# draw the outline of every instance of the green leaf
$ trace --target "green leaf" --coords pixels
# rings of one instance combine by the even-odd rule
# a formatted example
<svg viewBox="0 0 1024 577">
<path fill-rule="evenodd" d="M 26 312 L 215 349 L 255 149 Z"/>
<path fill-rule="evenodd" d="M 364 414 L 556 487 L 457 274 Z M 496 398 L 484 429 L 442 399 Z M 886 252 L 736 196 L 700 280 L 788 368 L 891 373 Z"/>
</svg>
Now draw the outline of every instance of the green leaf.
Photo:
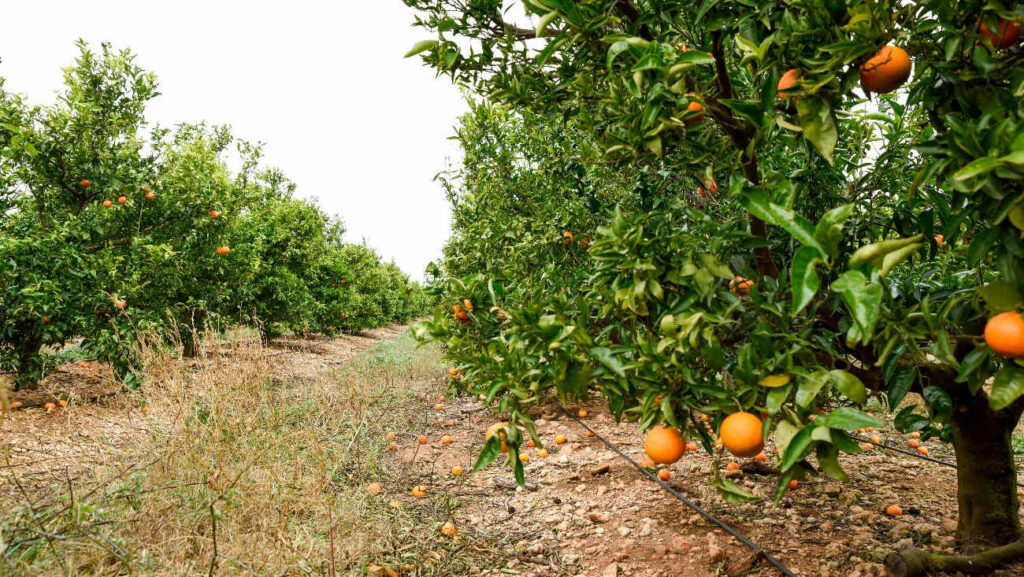
<svg viewBox="0 0 1024 577">
<path fill-rule="evenodd" d="M 923 238 L 923 235 L 917 235 L 910 238 L 889 240 L 878 242 L 859 248 L 851 257 L 849 261 L 849 267 L 854 268 L 862 264 L 867 263 L 875 268 L 882 269 L 886 266 L 886 259 L 890 254 L 897 253 L 909 247 L 919 244 Z"/>
<path fill-rule="evenodd" d="M 971 265 L 977 264 L 989 251 L 999 238 L 1000 234 L 1000 228 L 994 227 L 983 231 L 975 235 L 970 244 L 967 255 L 968 263 Z"/>
<path fill-rule="evenodd" d="M 796 396 L 796 402 L 799 407 L 804 408 L 808 407 L 828 381 L 828 374 L 823 372 L 818 372 L 801 379 Z"/>
<path fill-rule="evenodd" d="M 936 420 L 941 420 L 947 418 L 952 414 L 953 406 L 953 402 L 950 396 L 944 390 L 937 386 L 932 385 L 924 388 L 922 394 L 924 398 L 931 408 L 933 415 Z"/>
<path fill-rule="evenodd" d="M 887 393 L 889 405 L 891 410 L 895 410 L 903 400 L 916 379 L 917 375 L 917 370 L 911 367 L 906 367 L 897 372 L 889 384 Z"/>
<path fill-rule="evenodd" d="M 849 311 L 860 329 L 864 342 L 870 342 L 876 324 L 879 317 L 883 293 L 882 286 L 878 283 L 870 282 L 860 271 L 846 271 L 831 286 L 834 291 L 840 293 Z"/>
<path fill-rule="evenodd" d="M 838 458 L 839 452 L 837 448 L 829 444 L 819 444 L 816 449 L 817 453 L 817 461 L 821 470 L 831 477 L 841 481 L 848 481 L 849 477 L 842 468 Z"/>
<path fill-rule="evenodd" d="M 789 443 L 783 452 L 783 459 L 779 466 L 782 471 L 787 471 L 797 463 L 805 458 L 810 451 L 810 448 L 814 441 L 812 437 L 814 426 L 808 426 L 799 430 Z"/>
<path fill-rule="evenodd" d="M 424 40 L 416 43 L 404 56 L 404 58 L 409 58 L 416 55 L 433 48 L 438 44 L 438 40 Z"/>
<path fill-rule="evenodd" d="M 1017 365 L 1007 362 L 996 376 L 989 396 L 989 400 L 991 408 L 996 411 L 1004 409 L 1015 401 L 1022 395 L 1024 395 L 1024 372 Z"/>
<path fill-rule="evenodd" d="M 795 253 L 791 267 L 791 279 L 793 298 L 793 315 L 798 314 L 812 302 L 820 287 L 820 280 L 816 268 L 817 263 L 820 262 L 817 251 L 810 247 L 805 246 L 798 249 Z"/>
<path fill-rule="evenodd" d="M 767 376 L 760 380 L 758 384 L 767 388 L 776 388 L 785 386 L 790 382 L 792 377 L 787 374 L 776 374 Z"/>
<path fill-rule="evenodd" d="M 845 224 L 852 214 L 854 204 L 850 203 L 835 208 L 829 211 L 821 218 L 816 226 L 814 235 L 817 240 L 826 250 L 833 259 L 838 255 L 838 246 L 843 238 L 842 231 Z"/>
<path fill-rule="evenodd" d="M 620 377 L 624 377 L 626 376 L 621 362 L 617 359 L 609 348 L 601 347 L 594 347 L 589 350 L 590 355 L 602 363 L 607 368 Z"/>
<path fill-rule="evenodd" d="M 1008 281 L 996 281 L 975 289 L 986 302 L 989 308 L 996 312 L 1008 312 L 1017 310 L 1023 301 L 1015 283 Z"/>
<path fill-rule="evenodd" d="M 819 97 L 805 96 L 796 100 L 799 121 L 805 137 L 811 142 L 820 155 L 826 159 L 830 164 L 834 163 L 833 156 L 835 147 L 838 141 L 838 133 L 833 113 L 828 102 Z"/>
<path fill-rule="evenodd" d="M 848 407 L 841 407 L 832 411 L 819 425 L 842 430 L 851 430 L 869 427 L 882 427 L 881 423 L 872 417 L 858 410 Z"/>
<path fill-rule="evenodd" d="M 759 497 L 743 489 L 737 485 L 726 479 L 718 477 L 710 485 L 718 490 L 723 500 L 729 503 L 736 504 L 759 501 Z"/>
<path fill-rule="evenodd" d="M 863 404 L 867 402 L 867 391 L 863 382 L 857 377 L 847 371 L 838 369 L 828 372 L 835 387 L 839 391 L 854 403 Z"/>
<path fill-rule="evenodd" d="M 990 157 L 984 157 L 975 160 L 954 173 L 952 178 L 957 181 L 964 181 L 990 172 L 1004 165 L 1003 161 L 999 159 Z"/>
<path fill-rule="evenodd" d="M 543 16 L 540 20 L 536 28 L 536 37 L 541 37 L 544 33 L 549 25 L 558 17 L 559 13 L 556 11 L 551 11 Z"/>
<path fill-rule="evenodd" d="M 477 472 L 489 466 L 501 453 L 501 440 L 497 435 L 493 435 L 485 444 L 474 466 L 473 471 Z"/>
</svg>

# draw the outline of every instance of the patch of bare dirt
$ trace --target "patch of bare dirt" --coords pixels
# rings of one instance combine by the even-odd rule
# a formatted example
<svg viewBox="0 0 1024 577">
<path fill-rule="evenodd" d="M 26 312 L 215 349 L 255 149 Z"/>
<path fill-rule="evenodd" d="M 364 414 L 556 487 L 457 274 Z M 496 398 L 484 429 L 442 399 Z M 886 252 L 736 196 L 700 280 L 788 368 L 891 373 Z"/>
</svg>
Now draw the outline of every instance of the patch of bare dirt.
<svg viewBox="0 0 1024 577">
<path fill-rule="evenodd" d="M 483 430 L 498 419 L 473 398 L 450 399 L 436 412 L 433 399 L 424 399 L 423 410 L 430 415 L 431 430 L 399 436 L 397 458 L 420 465 L 424 481 L 438 484 L 432 488 L 458 500 L 455 515 L 463 529 L 487 534 L 520 535 L 515 555 L 505 567 L 481 572 L 485 575 L 518 574 L 536 576 L 576 575 L 589 577 L 650 576 L 776 575 L 777 571 L 765 562 L 752 563 L 751 551 L 695 511 L 683 504 L 551 405 L 537 412 L 536 425 L 549 457 L 539 459 L 538 448 L 528 448 L 527 489 L 515 486 L 510 468 L 496 464 L 479 473 L 454 477 L 448 472 L 457 464 L 469 472 L 484 442 Z M 671 486 L 769 552 L 801 577 L 864 577 L 884 574 L 881 563 L 887 553 L 912 545 L 932 550 L 953 552 L 956 523 L 956 470 L 878 448 L 844 458 L 843 463 L 852 480 L 844 484 L 825 478 L 809 479 L 788 492 L 777 509 L 769 503 L 778 477 L 745 470 L 767 469 L 774 464 L 774 446 L 768 445 L 766 468 L 751 459 L 736 459 L 726 453 L 689 452 L 672 467 Z M 639 463 L 643 460 L 642 436 L 634 423 L 616 423 L 598 399 L 572 409 L 587 408 L 587 424 Z M 746 469 L 725 474 L 749 492 L 766 497 L 764 502 L 738 505 L 725 503 L 709 485 L 713 459 L 719 459 L 722 469 L 733 460 Z M 889 428 L 877 433 L 887 445 L 906 447 L 909 438 Z M 955 461 L 949 446 L 928 441 L 932 458 Z M 885 515 L 888 505 L 899 505 L 905 513 L 901 518 Z M 1004 576 L 1024 574 L 1024 565 L 995 573 Z M 565 435 L 569 441 L 558 447 L 554 436 Z M 415 437 L 425 433 L 429 443 L 421 446 Z M 440 444 L 444 435 L 453 437 L 452 445 Z M 437 395 L 445 394 L 438 378 Z"/>
</svg>

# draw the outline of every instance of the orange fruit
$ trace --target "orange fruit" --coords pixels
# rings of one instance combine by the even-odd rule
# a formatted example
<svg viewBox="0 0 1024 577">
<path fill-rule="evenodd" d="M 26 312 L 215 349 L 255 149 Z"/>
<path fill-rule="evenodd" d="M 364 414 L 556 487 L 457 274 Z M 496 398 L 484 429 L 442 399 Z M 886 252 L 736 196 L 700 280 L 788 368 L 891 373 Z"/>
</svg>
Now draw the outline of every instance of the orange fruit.
<svg viewBox="0 0 1024 577">
<path fill-rule="evenodd" d="M 901 516 L 903 513 L 902 509 L 896 505 L 892 505 L 886 508 L 886 514 L 892 516 Z"/>
<path fill-rule="evenodd" d="M 585 418 L 588 416 L 588 412 L 586 410 L 582 410 L 582 409 L 578 411 L 578 417 L 581 418 Z"/>
<path fill-rule="evenodd" d="M 51 402 L 47 402 L 49 403 L 45 403 L 43 408 L 45 409 L 47 413 L 51 412 L 56 409 L 56 405 Z"/>
<path fill-rule="evenodd" d="M 149 191 L 145 191 L 145 195 L 144 197 L 145 199 L 150 201 L 154 200 L 156 196 L 153 192 Z"/>
<path fill-rule="evenodd" d="M 926 447 L 919 447 L 918 449 L 918 453 L 919 453 L 926 456 L 929 454 L 929 449 Z"/>
<path fill-rule="evenodd" d="M 993 351 L 1006 358 L 1017 358 L 1024 357 L 1024 319 L 1018 312 L 1008 312 L 999 314 L 991 318 L 986 325 L 984 333 L 986 342 Z"/>
<path fill-rule="evenodd" d="M 765 462 L 768 458 L 762 453 L 757 454 L 759 455 L 755 455 L 754 459 L 759 462 Z"/>
<path fill-rule="evenodd" d="M 454 368 L 450 368 L 449 370 L 449 374 L 450 376 L 454 376 L 457 374 L 457 370 Z M 456 307 L 458 306 L 457 304 Z"/>
<path fill-rule="evenodd" d="M 934 235 L 934 239 L 936 243 L 939 248 L 943 248 L 944 246 L 944 236 L 940 234 Z"/>
<path fill-rule="evenodd" d="M 62 408 L 67 407 L 68 404 L 67 400 L 63 399 L 61 399 L 58 401 L 58 405 Z"/>
<path fill-rule="evenodd" d="M 229 254 L 230 250 L 230 248 L 226 246 L 221 246 L 216 249 L 216 254 L 221 255 L 225 255 Z"/>
<path fill-rule="evenodd" d="M 707 415 L 701 415 L 700 418 L 700 420 L 704 422 L 708 422 L 710 421 L 710 417 Z"/>
<path fill-rule="evenodd" d="M 120 204 L 124 204 L 127 202 L 127 198 L 124 196 L 120 196 L 119 198 L 118 196 L 117 202 Z"/>
<path fill-rule="evenodd" d="M 705 119 L 705 114 L 703 105 L 699 102 L 695 100 L 691 100 L 686 109 L 687 113 L 696 113 L 683 120 L 685 124 L 691 124 L 699 122 Z M 695 95 L 691 93 L 686 95 L 691 98 L 695 98 Z"/>
<path fill-rule="evenodd" d="M 442 526 L 440 530 L 441 533 L 446 536 L 454 536 L 457 534 L 457 530 L 455 526 L 452 522 L 445 522 Z"/>
<path fill-rule="evenodd" d="M 127 305 L 126 301 L 122 300 L 118 300 L 115 302 L 115 306 L 119 309 L 123 310 L 125 309 Z"/>
<path fill-rule="evenodd" d="M 790 69 L 782 75 L 777 85 L 778 96 L 783 100 L 787 99 L 796 92 L 786 92 L 790 89 L 794 88 L 797 83 L 798 78 L 796 69 Z"/>
<path fill-rule="evenodd" d="M 589 430 L 588 429 L 585 433 L 586 436 L 589 437 L 595 437 L 595 433 L 593 431 Z"/>
<path fill-rule="evenodd" d="M 567 439 L 566 439 L 565 435 L 559 435 L 555 436 L 555 441 L 557 445 L 561 445 L 565 443 Z"/>
<path fill-rule="evenodd" d="M 397 445 L 393 443 L 392 443 L 388 445 L 386 449 L 389 451 L 397 451 L 398 449 Z"/>
<path fill-rule="evenodd" d="M 107 208 L 112 207 L 112 201 L 108 200 L 104 200 L 102 204 L 102 206 Z"/>
<path fill-rule="evenodd" d="M 446 397 L 444 396 L 440 396 L 438 400 L 442 403 L 446 401 Z"/>
<path fill-rule="evenodd" d="M 705 180 L 705 184 L 707 188 L 707 192 L 712 195 L 716 195 L 718 191 L 718 184 L 711 180 Z"/>
<path fill-rule="evenodd" d="M 695 443 L 688 443 L 687 446 L 687 451 L 694 451 L 698 450 L 698 445 Z"/>
<path fill-rule="evenodd" d="M 870 439 L 871 443 L 877 444 L 882 442 L 881 441 L 880 437 L 876 436 L 872 436 Z"/>
<path fill-rule="evenodd" d="M 209 214 L 211 218 L 215 219 L 219 218 L 220 214 L 217 210 L 211 210 Z"/>
<path fill-rule="evenodd" d="M 91 378 L 91 379 L 93 382 L 97 382 L 100 380 L 99 376 L 95 375 L 94 374 Z"/>
<path fill-rule="evenodd" d="M 448 420 L 447 423 L 448 426 L 454 426 L 456 425 L 456 421 L 454 420 Z"/>
<path fill-rule="evenodd" d="M 395 440 L 397 437 L 397 433 L 393 432 L 389 432 L 386 436 L 388 440 Z"/>
<path fill-rule="evenodd" d="M 45 324 L 50 322 L 50 318 L 48 316 L 44 316 L 41 321 Z"/>
<path fill-rule="evenodd" d="M 527 446 L 532 448 L 536 447 L 536 443 L 535 442 L 532 438 L 527 440 Z"/>
<path fill-rule="evenodd" d="M 984 21 L 979 24 L 979 32 L 984 36 L 990 40 L 996 49 L 1004 49 L 1013 45 L 1019 37 L 1020 33 L 1020 28 L 1016 21 L 1009 21 L 999 18 L 999 26 L 998 35 L 993 34 Z"/>
<path fill-rule="evenodd" d="M 505 427 L 509 425 L 505 421 L 491 425 L 486 431 L 485 440 L 489 440 L 493 435 L 498 434 L 501 441 L 501 452 L 506 453 L 509 451 L 506 442 L 507 433 L 502 430 Z"/>
<path fill-rule="evenodd" d="M 870 443 L 864 442 L 866 443 L 861 443 L 860 446 L 863 450 L 870 450 L 874 448 L 874 447 L 875 446 Z"/>
<path fill-rule="evenodd" d="M 444 420 L 439 418 L 435 420 L 438 425 L 442 425 L 444 424 Z"/>
<path fill-rule="evenodd" d="M 88 188 L 91 184 L 91 182 L 87 179 L 82 179 L 80 182 L 80 186 L 83 188 Z"/>
<path fill-rule="evenodd" d="M 657 464 L 652 459 L 648 458 L 649 459 L 645 459 L 641 462 L 641 466 L 645 468 L 651 468 L 651 469 L 655 468 Z"/>
<path fill-rule="evenodd" d="M 734 280 L 730 281 L 729 288 L 730 292 L 736 295 L 749 295 L 754 282 L 741 276 L 737 276 Z"/>
<path fill-rule="evenodd" d="M 444 408 L 442 404 L 435 404 L 434 409 L 437 411 L 443 411 Z"/>
<path fill-rule="evenodd" d="M 456 466 L 452 468 L 451 473 L 453 476 L 458 476 L 463 474 L 463 467 L 459 466 Z"/>
<path fill-rule="evenodd" d="M 670 464 L 679 460 L 686 452 L 686 444 L 677 429 L 666 427 L 660 425 L 653 428 L 648 432 L 644 442 L 644 448 L 646 453 L 654 462 L 662 464 Z"/>
<path fill-rule="evenodd" d="M 657 474 L 658 478 L 663 481 L 667 481 L 671 479 L 672 475 L 671 471 L 667 469 L 661 469 Z"/>
<path fill-rule="evenodd" d="M 911 61 L 909 55 L 902 49 L 896 46 L 886 45 L 860 67 L 860 76 L 862 87 L 866 92 L 887 93 L 894 91 L 906 82 L 911 74 Z"/>
<path fill-rule="evenodd" d="M 140 412 L 144 415 L 148 414 L 149 412 L 149 408 L 147 407 L 142 407 L 141 409 L 140 407 Z"/>
<path fill-rule="evenodd" d="M 367 485 L 367 490 L 372 493 L 378 495 L 383 492 L 383 487 L 378 483 L 374 482 Z"/>
<path fill-rule="evenodd" d="M 547 458 L 549 454 L 547 450 L 545 449 L 540 449 L 537 453 L 538 458 Z"/>
<path fill-rule="evenodd" d="M 920 446 L 920 442 L 916 439 L 912 439 L 908 441 L 908 445 L 912 448 L 917 448 Z"/>
<path fill-rule="evenodd" d="M 920 432 L 916 431 L 908 434 L 910 437 L 915 438 L 920 438 L 921 434 Z"/>
<path fill-rule="evenodd" d="M 464 299 L 463 304 L 464 308 L 468 311 L 473 311 L 474 307 L 472 303 L 469 299 Z"/>
<path fill-rule="evenodd" d="M 529 460 L 529 456 L 525 453 L 521 453 L 519 456 L 519 460 L 524 463 L 528 461 Z"/>
<path fill-rule="evenodd" d="M 421 485 L 417 485 L 412 488 L 411 494 L 416 497 L 426 497 L 426 486 Z"/>
<path fill-rule="evenodd" d="M 723 445 L 733 454 L 738 457 L 751 457 L 761 452 L 764 447 L 762 435 L 762 421 L 755 415 L 745 412 L 739 412 L 729 415 L 722 423 L 720 429 L 720 437 Z"/>
<path fill-rule="evenodd" d="M 427 444 L 428 440 L 427 436 L 421 434 L 418 438 L 418 442 L 421 444 Z"/>
<path fill-rule="evenodd" d="M 740 466 L 736 463 L 734 462 L 730 462 L 726 467 L 727 472 L 728 471 L 738 471 L 740 470 Z"/>
<path fill-rule="evenodd" d="M 794 480 L 791 480 L 788 485 L 789 490 L 796 489 L 798 485 L 798 481 Z"/>
<path fill-rule="evenodd" d="M 11 402 L 10 406 L 12 410 L 22 407 L 23 403 L 20 401 L 13 401 L 15 402 Z"/>
<path fill-rule="evenodd" d="M 451 436 L 443 436 L 441 440 L 441 444 L 446 445 L 452 444 L 453 440 Z"/>
</svg>

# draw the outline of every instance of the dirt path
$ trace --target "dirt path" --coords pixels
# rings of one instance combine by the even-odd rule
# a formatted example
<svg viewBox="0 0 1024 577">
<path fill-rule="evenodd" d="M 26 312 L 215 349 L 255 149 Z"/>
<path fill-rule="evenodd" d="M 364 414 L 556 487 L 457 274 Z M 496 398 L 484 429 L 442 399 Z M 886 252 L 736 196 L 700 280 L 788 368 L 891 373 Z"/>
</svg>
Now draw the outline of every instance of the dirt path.
<svg viewBox="0 0 1024 577">
<path fill-rule="evenodd" d="M 483 444 L 482 431 L 497 419 L 473 399 L 463 398 L 445 403 L 437 418 L 457 421 L 457 426 L 434 426 L 427 448 L 404 443 L 398 457 L 423 467 L 423 481 L 432 480 L 461 503 L 456 517 L 475 532 L 519 535 L 518 555 L 503 568 L 526 575 L 637 576 L 746 575 L 750 551 L 662 489 L 553 406 L 537 412 L 537 430 L 550 456 L 538 458 L 539 448 L 527 449 L 526 477 L 531 490 L 515 488 L 510 469 L 497 466 L 455 481 L 447 473 L 456 464 L 469 470 Z M 672 467 L 671 486 L 760 545 L 800 576 L 859 577 L 884 574 L 880 563 L 888 552 L 911 545 L 951 552 L 956 524 L 955 470 L 876 448 L 858 455 L 844 457 L 843 463 L 852 480 L 846 484 L 823 479 L 805 481 L 787 493 L 778 509 L 764 503 L 733 505 L 724 503 L 708 485 L 713 458 L 702 450 L 689 453 Z M 642 438 L 633 423 L 616 423 L 599 400 L 574 407 L 588 410 L 587 424 L 638 462 L 643 461 Z M 725 474 L 750 492 L 770 498 L 777 477 L 736 471 Z M 885 444 L 906 447 L 909 438 L 889 429 L 877 433 Z M 932 457 L 953 462 L 949 446 L 927 441 Z M 895 503 L 906 513 L 901 517 L 886 516 L 884 510 Z M 722 468 L 731 461 L 750 466 L 754 460 L 733 459 L 720 454 Z M 1023 565 L 996 575 L 1024 575 Z M 442 434 L 454 437 L 452 446 L 438 443 Z M 565 435 L 569 440 L 559 447 L 554 441 L 555 435 Z M 761 575 L 777 574 L 761 563 Z M 772 455 L 775 448 L 769 444 L 764 453 Z M 435 413 L 426 402 L 422 410 Z M 492 570 L 485 575 L 506 574 Z"/>
<path fill-rule="evenodd" d="M 474 398 L 454 398 L 446 389 L 446 368 L 436 364 L 434 355 L 418 379 L 383 379 L 378 392 L 385 401 L 373 422 L 351 429 L 352 440 L 334 438 L 345 454 L 355 444 L 364 455 L 345 467 L 347 490 L 366 506 L 360 514 L 381 520 L 377 538 L 387 533 L 392 541 L 383 547 L 357 549 L 347 575 L 521 575 L 561 577 L 776 575 L 762 564 L 748 571 L 749 551 L 656 485 L 551 405 L 534 410 L 538 432 L 549 455 L 540 459 L 539 447 L 526 449 L 528 489 L 515 487 L 510 468 L 496 464 L 478 474 L 468 474 L 484 441 L 483 430 L 499 419 Z M 886 553 L 912 544 L 934 550 L 951 550 L 956 519 L 955 471 L 877 448 L 842 460 L 852 480 L 844 484 L 814 478 L 789 491 L 778 509 L 766 503 L 726 505 L 708 485 L 713 458 L 702 451 L 691 452 L 673 466 L 670 485 L 765 548 L 801 577 L 863 577 L 883 574 L 879 564 Z M 173 407 L 195 407 L 204 395 L 186 399 L 132 392 L 91 401 L 71 394 L 71 406 L 48 414 L 41 409 L 17 410 L 0 424 L 0 514 L 6 519 L 60 489 L 139 467 L 139 457 L 152 449 L 154 439 L 189 420 Z M 403 326 L 327 340 L 284 339 L 254 360 L 237 351 L 230 341 L 211 346 L 202 360 L 180 362 L 163 379 L 212 373 L 205 382 L 225 382 L 224 371 L 242 371 L 284 383 L 285 397 L 297 406 L 310 399 L 348 401 L 321 391 L 356 354 L 379 355 L 381 365 L 391 362 L 380 353 L 365 352 L 405 331 Z M 615 423 L 598 398 L 570 408 L 588 410 L 587 424 L 636 460 L 642 460 L 642 438 L 633 423 Z M 753 493 L 768 497 L 776 484 L 773 475 L 730 472 L 732 480 Z M 51 385 L 55 395 L 67 390 L 67 374 L 82 373 L 76 382 L 91 382 L 89 372 L 72 367 Z M 231 557 L 251 568 L 255 554 L 241 543 Z M 907 438 L 889 429 L 875 433 L 894 446 L 906 446 Z M 303 436 L 335 413 L 325 411 L 297 429 Z M 932 457 L 953 461 L 948 446 L 927 442 Z M 460 537 L 445 540 L 438 529 L 445 520 L 456 524 Z M 179 532 L 203 535 L 205 522 L 201 516 Z M 331 524 L 331 531 L 355 536 L 370 530 Z M 896 503 L 907 513 L 897 518 L 885 516 L 884 509 Z M 397 423 L 404 423 L 393 442 L 383 434 Z M 426 485 L 427 498 L 412 497 L 413 485 Z M 257 532 L 266 522 L 255 516 L 246 526 Z M 1024 565 L 998 573 L 1024 576 Z M 365 489 L 378 481 L 383 490 L 367 493 Z M 555 435 L 566 435 L 567 443 L 556 446 Z M 456 465 L 467 471 L 461 476 L 450 475 Z M 376 366 L 377 358 L 363 359 L 363 366 Z M 200 541 L 194 555 L 207 555 Z M 723 467 L 733 459 L 717 454 Z M 774 446 L 765 448 L 771 465 Z M 316 524 L 322 540 L 327 529 Z M 302 498 L 320 500 L 315 493 Z"/>
</svg>

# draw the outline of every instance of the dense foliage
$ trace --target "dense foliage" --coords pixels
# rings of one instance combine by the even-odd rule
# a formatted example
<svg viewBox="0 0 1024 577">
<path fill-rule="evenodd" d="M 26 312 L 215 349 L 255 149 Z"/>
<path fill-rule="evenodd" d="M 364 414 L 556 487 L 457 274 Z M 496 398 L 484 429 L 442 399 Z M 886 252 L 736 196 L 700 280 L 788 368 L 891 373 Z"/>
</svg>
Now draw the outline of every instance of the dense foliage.
<svg viewBox="0 0 1024 577">
<path fill-rule="evenodd" d="M 145 334 L 181 339 L 187 356 L 196 354 L 195 335 L 209 328 L 248 322 L 268 338 L 285 330 L 308 332 L 350 331 L 410 320 L 427 306 L 422 289 L 367 247 L 342 242 L 343 225 L 310 202 L 294 197 L 294 186 L 278 171 L 260 166 L 260 147 L 235 139 L 226 128 L 183 124 L 171 130 L 147 125 L 145 105 L 158 95 L 156 77 L 136 66 L 132 54 L 105 46 L 97 54 L 82 45 L 80 58 L 65 71 L 65 88 L 53 106 L 33 106 L 0 86 L 0 368 L 15 372 L 19 386 L 32 386 L 52 367 L 44 350 L 81 337 L 83 349 L 113 363 L 123 377 L 132 380 L 135 344 Z"/>
<path fill-rule="evenodd" d="M 697 414 L 711 415 L 714 432 L 729 414 L 744 411 L 764 416 L 762 434 L 780 447 L 779 499 L 790 480 L 814 471 L 845 479 L 840 453 L 861 451 L 848 432 L 878 423 L 861 410 L 872 396 L 895 411 L 896 427 L 954 443 L 959 461 L 960 536 L 965 545 L 1009 543 L 1021 537 L 1010 437 L 1024 410 L 1024 364 L 982 339 L 988 318 L 1024 307 L 1024 112 L 1024 57 L 1015 35 L 1024 10 L 998 1 L 826 1 L 530 0 L 524 3 L 405 0 L 417 13 L 416 24 L 436 34 L 409 52 L 489 99 L 463 120 L 460 136 L 467 163 L 451 184 L 456 233 L 435 275 L 444 308 L 416 334 L 444 343 L 463 374 L 460 385 L 485 395 L 516 424 L 532 430 L 527 407 L 552 395 L 570 399 L 598 389 L 615 415 L 638 420 L 643 429 L 665 423 L 713 445 Z M 720 477 L 714 483 L 730 502 L 754 497 Z M 497 440 L 486 446 L 481 463 L 498 456 Z M 514 456 L 519 434 L 508 428 Z"/>
</svg>

